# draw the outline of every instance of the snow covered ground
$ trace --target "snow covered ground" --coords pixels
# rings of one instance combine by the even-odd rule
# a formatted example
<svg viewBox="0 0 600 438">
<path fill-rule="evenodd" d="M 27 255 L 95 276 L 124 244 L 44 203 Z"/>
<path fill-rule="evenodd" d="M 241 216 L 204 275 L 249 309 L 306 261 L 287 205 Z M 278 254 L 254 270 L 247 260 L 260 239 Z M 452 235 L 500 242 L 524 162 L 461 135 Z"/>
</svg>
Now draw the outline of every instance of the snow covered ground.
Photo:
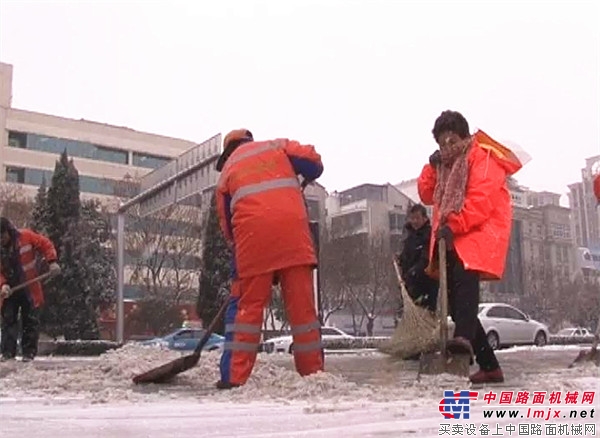
<svg viewBox="0 0 600 438">
<path fill-rule="evenodd" d="M 181 375 L 169 385 L 134 386 L 130 381 L 134 375 L 179 356 L 177 352 L 130 345 L 95 359 L 66 360 L 43 358 L 28 364 L 17 362 L 0 364 L 0 437 L 112 437 L 235 436 L 419 436 L 439 436 L 440 423 L 445 422 L 438 409 L 444 390 L 470 389 L 468 380 L 452 376 L 423 376 L 417 382 L 413 364 L 394 364 L 378 353 L 352 357 L 341 356 L 328 367 L 328 372 L 301 379 L 290 367 L 290 355 L 261 355 L 251 379 L 246 386 L 231 391 L 215 392 L 214 384 L 218 379 L 218 354 L 204 353 L 198 366 Z M 540 357 L 539 364 L 533 363 L 531 372 L 520 374 L 500 389 L 485 388 L 479 392 L 514 390 L 545 391 L 596 391 L 595 405 L 600 406 L 600 371 L 595 366 L 567 369 L 561 361 L 562 356 L 567 361 L 576 354 L 573 348 L 563 347 L 563 351 L 554 349 L 547 351 L 523 348 L 498 353 L 513 373 L 532 357 Z M 473 423 L 482 423 L 482 399 L 472 403 Z M 377 375 L 378 379 L 351 378 L 359 373 Z M 509 419 L 494 420 L 493 424 L 505 424 Z"/>
</svg>

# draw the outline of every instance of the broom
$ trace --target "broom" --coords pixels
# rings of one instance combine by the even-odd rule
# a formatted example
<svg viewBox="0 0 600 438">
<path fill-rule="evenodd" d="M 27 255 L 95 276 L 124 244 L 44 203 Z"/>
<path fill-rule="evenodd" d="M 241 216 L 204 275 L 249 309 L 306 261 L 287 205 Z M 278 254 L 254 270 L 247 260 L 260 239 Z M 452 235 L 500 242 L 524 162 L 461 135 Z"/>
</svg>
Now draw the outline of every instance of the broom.
<svg viewBox="0 0 600 438">
<path fill-rule="evenodd" d="M 397 261 L 393 259 L 394 266 L 403 302 L 403 314 L 389 342 L 382 345 L 379 350 L 396 358 L 405 359 L 423 352 L 434 351 L 437 347 L 438 342 L 439 322 L 434 313 L 424 308 L 417 305 L 409 295 L 402 279 Z"/>
</svg>

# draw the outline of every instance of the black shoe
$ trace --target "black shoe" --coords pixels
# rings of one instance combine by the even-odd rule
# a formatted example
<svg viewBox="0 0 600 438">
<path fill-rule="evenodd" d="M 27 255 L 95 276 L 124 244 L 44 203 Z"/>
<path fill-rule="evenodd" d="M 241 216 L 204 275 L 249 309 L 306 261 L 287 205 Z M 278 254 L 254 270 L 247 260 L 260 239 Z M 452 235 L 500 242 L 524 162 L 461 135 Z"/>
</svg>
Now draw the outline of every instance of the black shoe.
<svg viewBox="0 0 600 438">
<path fill-rule="evenodd" d="M 11 360 L 15 360 L 15 357 L 13 356 L 4 356 L 4 355 L 0 357 L 0 362 L 6 362 Z"/>
<path fill-rule="evenodd" d="M 22 362 L 30 362 L 34 360 L 34 356 L 32 355 L 24 355 L 22 358 Z"/>
<path fill-rule="evenodd" d="M 220 381 L 219 380 L 216 384 L 216 388 L 221 390 L 228 389 L 236 388 L 241 386 L 240 384 L 228 383 Z"/>
</svg>

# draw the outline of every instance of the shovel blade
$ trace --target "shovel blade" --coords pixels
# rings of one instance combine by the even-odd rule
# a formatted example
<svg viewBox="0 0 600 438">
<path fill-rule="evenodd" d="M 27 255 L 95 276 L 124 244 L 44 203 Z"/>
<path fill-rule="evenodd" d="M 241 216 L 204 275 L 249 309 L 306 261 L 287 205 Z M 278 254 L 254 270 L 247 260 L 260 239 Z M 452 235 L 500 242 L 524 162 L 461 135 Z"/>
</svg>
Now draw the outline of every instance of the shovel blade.
<svg viewBox="0 0 600 438">
<path fill-rule="evenodd" d="M 464 354 L 450 354 L 446 356 L 437 351 L 433 353 L 426 353 L 421 356 L 419 366 L 419 374 L 431 375 L 442 374 L 451 374 L 464 377 L 468 377 L 470 368 L 471 356 Z"/>
<path fill-rule="evenodd" d="M 133 381 L 135 384 L 156 383 L 166 383 L 175 377 L 175 376 L 192 368 L 198 363 L 200 356 L 199 354 L 190 354 L 192 355 L 183 356 L 165 364 L 133 377 Z"/>
</svg>

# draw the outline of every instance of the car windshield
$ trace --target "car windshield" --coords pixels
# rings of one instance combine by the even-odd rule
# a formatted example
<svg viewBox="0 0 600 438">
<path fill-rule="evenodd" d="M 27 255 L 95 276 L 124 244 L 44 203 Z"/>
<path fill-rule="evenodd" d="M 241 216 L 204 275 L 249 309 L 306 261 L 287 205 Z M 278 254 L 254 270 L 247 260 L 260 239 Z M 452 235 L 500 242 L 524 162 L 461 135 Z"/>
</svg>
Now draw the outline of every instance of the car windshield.
<svg viewBox="0 0 600 438">
<path fill-rule="evenodd" d="M 570 335 L 573 331 L 573 329 L 563 329 L 558 332 L 559 335 Z"/>
</svg>

